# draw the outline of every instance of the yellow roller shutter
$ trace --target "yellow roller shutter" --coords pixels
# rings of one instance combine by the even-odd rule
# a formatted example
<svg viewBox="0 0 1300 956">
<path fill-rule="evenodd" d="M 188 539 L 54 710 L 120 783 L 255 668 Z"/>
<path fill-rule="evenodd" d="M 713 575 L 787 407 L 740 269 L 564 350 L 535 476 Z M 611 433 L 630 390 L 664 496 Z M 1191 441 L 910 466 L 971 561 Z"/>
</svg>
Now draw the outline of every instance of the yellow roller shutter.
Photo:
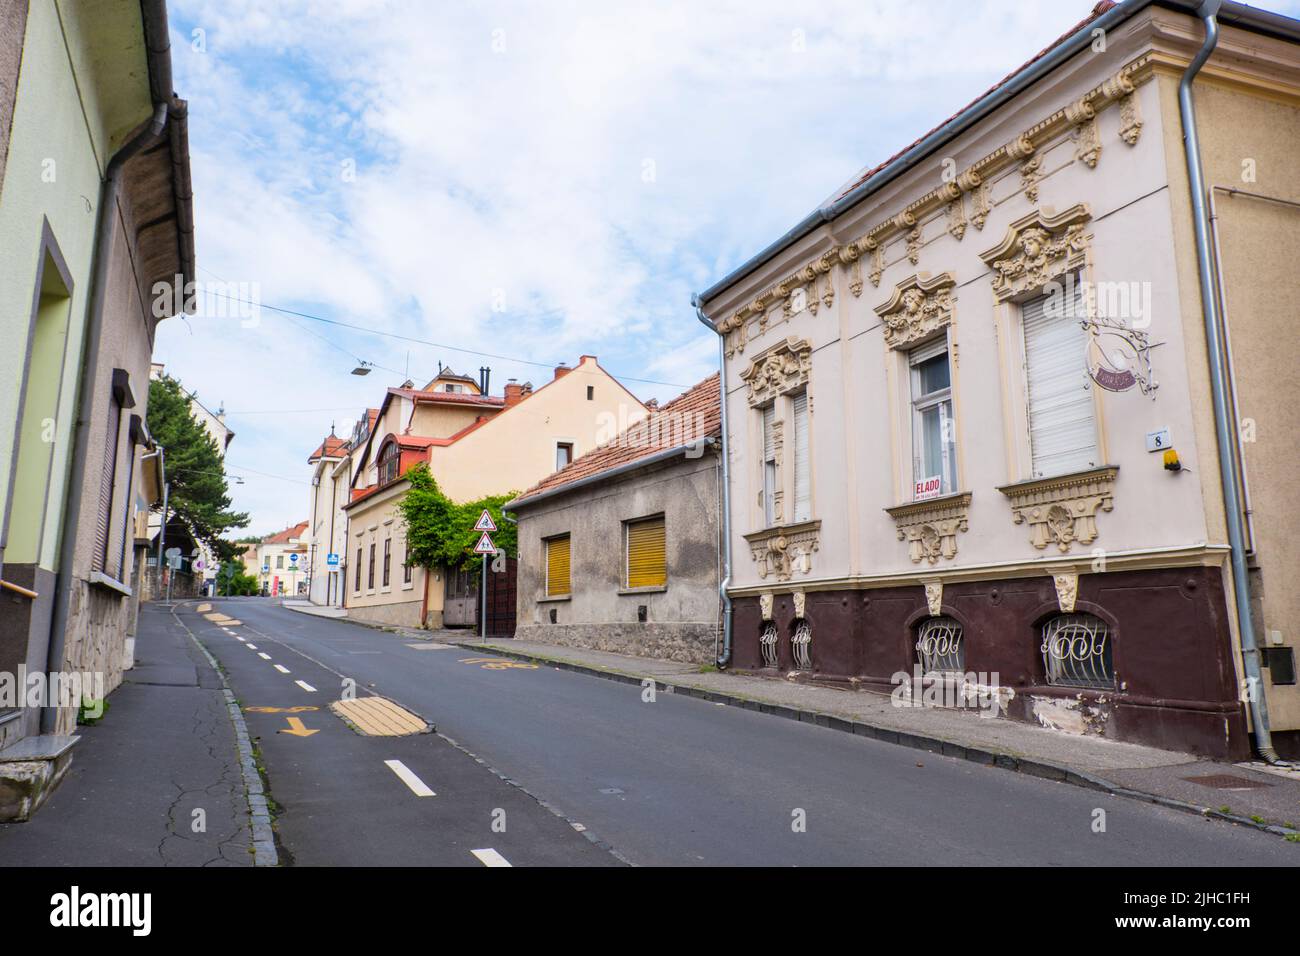
<svg viewBox="0 0 1300 956">
<path fill-rule="evenodd" d="M 627 557 L 627 588 L 649 587 L 663 587 L 666 583 L 665 519 L 659 517 L 642 521 L 630 522 L 626 525 Z"/>
<path fill-rule="evenodd" d="M 546 543 L 547 569 L 546 591 L 547 597 L 566 595 L 570 594 L 570 537 L 549 539 Z"/>
</svg>

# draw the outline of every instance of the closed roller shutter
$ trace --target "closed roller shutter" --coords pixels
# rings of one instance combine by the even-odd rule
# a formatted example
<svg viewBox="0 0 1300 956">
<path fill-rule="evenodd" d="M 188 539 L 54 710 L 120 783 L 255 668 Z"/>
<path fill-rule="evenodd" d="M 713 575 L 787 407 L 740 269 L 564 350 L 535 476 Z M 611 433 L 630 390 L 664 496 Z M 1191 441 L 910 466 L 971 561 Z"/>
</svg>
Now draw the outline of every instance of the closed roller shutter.
<svg viewBox="0 0 1300 956">
<path fill-rule="evenodd" d="M 800 522 L 810 520 L 811 514 L 808 402 L 806 393 L 801 393 L 793 401 L 794 428 L 794 506 L 793 521 Z"/>
<path fill-rule="evenodd" d="M 1022 307 L 1025 347 L 1029 426 L 1033 477 L 1038 478 L 1085 470 L 1099 464 L 1092 388 L 1086 365 L 1087 334 L 1076 317 L 1082 314 L 1081 288 L 1078 292 L 1071 309 L 1047 311 L 1048 295 L 1028 301 Z"/>
<path fill-rule="evenodd" d="M 560 596 L 570 594 L 570 537 L 549 539 L 546 543 L 547 570 L 546 589 L 547 596 Z"/>
<path fill-rule="evenodd" d="M 96 518 L 94 544 L 92 555 L 92 570 L 106 572 L 109 534 L 111 527 L 116 467 L 121 419 L 121 405 L 114 395 L 109 401 L 108 418 Z"/>
<path fill-rule="evenodd" d="M 628 523 L 626 527 L 627 561 L 627 588 L 660 587 L 666 585 L 666 543 L 664 519 L 661 517 Z"/>
</svg>

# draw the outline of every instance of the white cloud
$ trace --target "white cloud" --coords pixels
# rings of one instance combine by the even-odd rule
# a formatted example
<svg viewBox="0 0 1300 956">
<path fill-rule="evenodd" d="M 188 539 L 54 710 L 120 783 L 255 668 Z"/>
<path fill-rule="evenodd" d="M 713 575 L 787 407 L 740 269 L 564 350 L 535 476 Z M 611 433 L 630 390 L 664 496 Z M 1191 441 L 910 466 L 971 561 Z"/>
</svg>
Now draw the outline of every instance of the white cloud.
<svg viewBox="0 0 1300 956">
<path fill-rule="evenodd" d="M 673 3 L 577 2 L 461 4 L 348 0 L 173 0 L 176 88 L 189 99 L 200 278 L 259 282 L 264 301 L 404 335 L 551 364 L 593 352 L 611 372 L 690 386 L 713 369 L 716 344 L 696 321 L 688 299 L 780 235 L 858 169 L 881 161 L 964 105 L 1086 15 L 1090 5 L 836 0 L 798 8 L 775 2 Z M 534 366 L 426 348 L 305 322 L 348 354 L 269 314 L 257 330 L 204 319 L 165 322 L 156 355 L 208 400 L 224 400 L 232 411 L 352 407 L 379 404 L 383 385 L 400 382 L 410 348 L 413 379 L 428 380 L 438 358 L 464 370 L 490 363 L 497 388 L 510 376 L 543 382 L 549 374 Z M 305 458 L 340 412 L 231 417 L 238 434 L 230 460 L 306 481 Z M 271 531 L 306 513 L 306 488 L 250 475 L 235 500 L 255 513 L 254 531 Z M 357 355 L 396 370 L 359 379 L 346 374 Z M 631 383 L 638 395 L 670 398 L 678 388 Z M 194 27 L 205 29 L 206 53 L 188 45 Z M 496 293 L 504 293 L 507 312 L 491 311 Z"/>
</svg>

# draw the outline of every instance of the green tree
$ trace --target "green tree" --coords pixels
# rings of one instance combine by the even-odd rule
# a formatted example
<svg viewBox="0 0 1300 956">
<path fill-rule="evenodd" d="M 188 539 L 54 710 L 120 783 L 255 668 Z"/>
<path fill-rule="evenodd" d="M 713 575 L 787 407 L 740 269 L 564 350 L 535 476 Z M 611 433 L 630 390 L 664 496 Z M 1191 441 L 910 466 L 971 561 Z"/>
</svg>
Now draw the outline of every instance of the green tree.
<svg viewBox="0 0 1300 956">
<path fill-rule="evenodd" d="M 168 375 L 151 381 L 147 420 L 149 431 L 156 441 L 165 448 L 165 471 L 170 486 L 168 507 L 190 530 L 195 539 L 204 542 L 224 561 L 235 557 L 234 545 L 222 537 L 228 530 L 248 526 L 249 514 L 232 511 L 223 460 L 215 441 L 194 417 L 190 408 L 190 400 L 178 381 Z"/>
<path fill-rule="evenodd" d="M 517 496 L 516 492 L 484 497 L 475 501 L 457 504 L 443 493 L 426 464 L 421 462 L 405 474 L 410 486 L 399 505 L 406 531 L 409 559 L 412 564 L 427 568 L 438 567 L 459 568 L 478 565 L 480 557 L 472 552 L 481 534 L 473 529 L 484 507 L 490 512 L 498 529 L 492 536 L 493 543 L 512 557 L 517 553 L 517 537 L 515 524 L 502 518 L 502 505 Z"/>
<path fill-rule="evenodd" d="M 235 560 L 227 560 L 222 562 L 216 577 L 216 594 L 226 596 L 256 596 L 260 591 L 259 582 L 255 576 L 247 574 L 241 561 Z"/>
</svg>

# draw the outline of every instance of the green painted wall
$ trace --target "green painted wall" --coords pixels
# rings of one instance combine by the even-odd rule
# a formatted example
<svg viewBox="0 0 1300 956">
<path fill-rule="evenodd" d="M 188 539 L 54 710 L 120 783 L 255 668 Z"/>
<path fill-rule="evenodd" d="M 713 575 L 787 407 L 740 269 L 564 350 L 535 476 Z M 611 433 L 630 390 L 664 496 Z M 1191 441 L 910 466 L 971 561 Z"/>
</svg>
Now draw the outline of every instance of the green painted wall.
<svg viewBox="0 0 1300 956">
<path fill-rule="evenodd" d="M 48 505 L 40 542 L 23 533 L 8 543 L 4 563 L 36 563 L 55 570 L 80 358 L 85 327 L 100 183 L 107 157 L 151 111 L 141 22 L 137 0 L 98 0 L 93 4 L 31 0 L 0 206 L 0 342 L 0 506 L 7 500 L 24 364 L 26 360 L 43 221 L 47 219 L 72 277 L 73 287 L 51 455 L 24 456 L 19 468 L 38 472 L 19 476 L 14 488 L 43 488 Z M 11 513 L 41 509 L 42 502 L 14 498 Z M 45 380 L 38 389 L 46 391 L 57 385 Z M 48 484 L 42 472 L 52 462 Z"/>
</svg>

